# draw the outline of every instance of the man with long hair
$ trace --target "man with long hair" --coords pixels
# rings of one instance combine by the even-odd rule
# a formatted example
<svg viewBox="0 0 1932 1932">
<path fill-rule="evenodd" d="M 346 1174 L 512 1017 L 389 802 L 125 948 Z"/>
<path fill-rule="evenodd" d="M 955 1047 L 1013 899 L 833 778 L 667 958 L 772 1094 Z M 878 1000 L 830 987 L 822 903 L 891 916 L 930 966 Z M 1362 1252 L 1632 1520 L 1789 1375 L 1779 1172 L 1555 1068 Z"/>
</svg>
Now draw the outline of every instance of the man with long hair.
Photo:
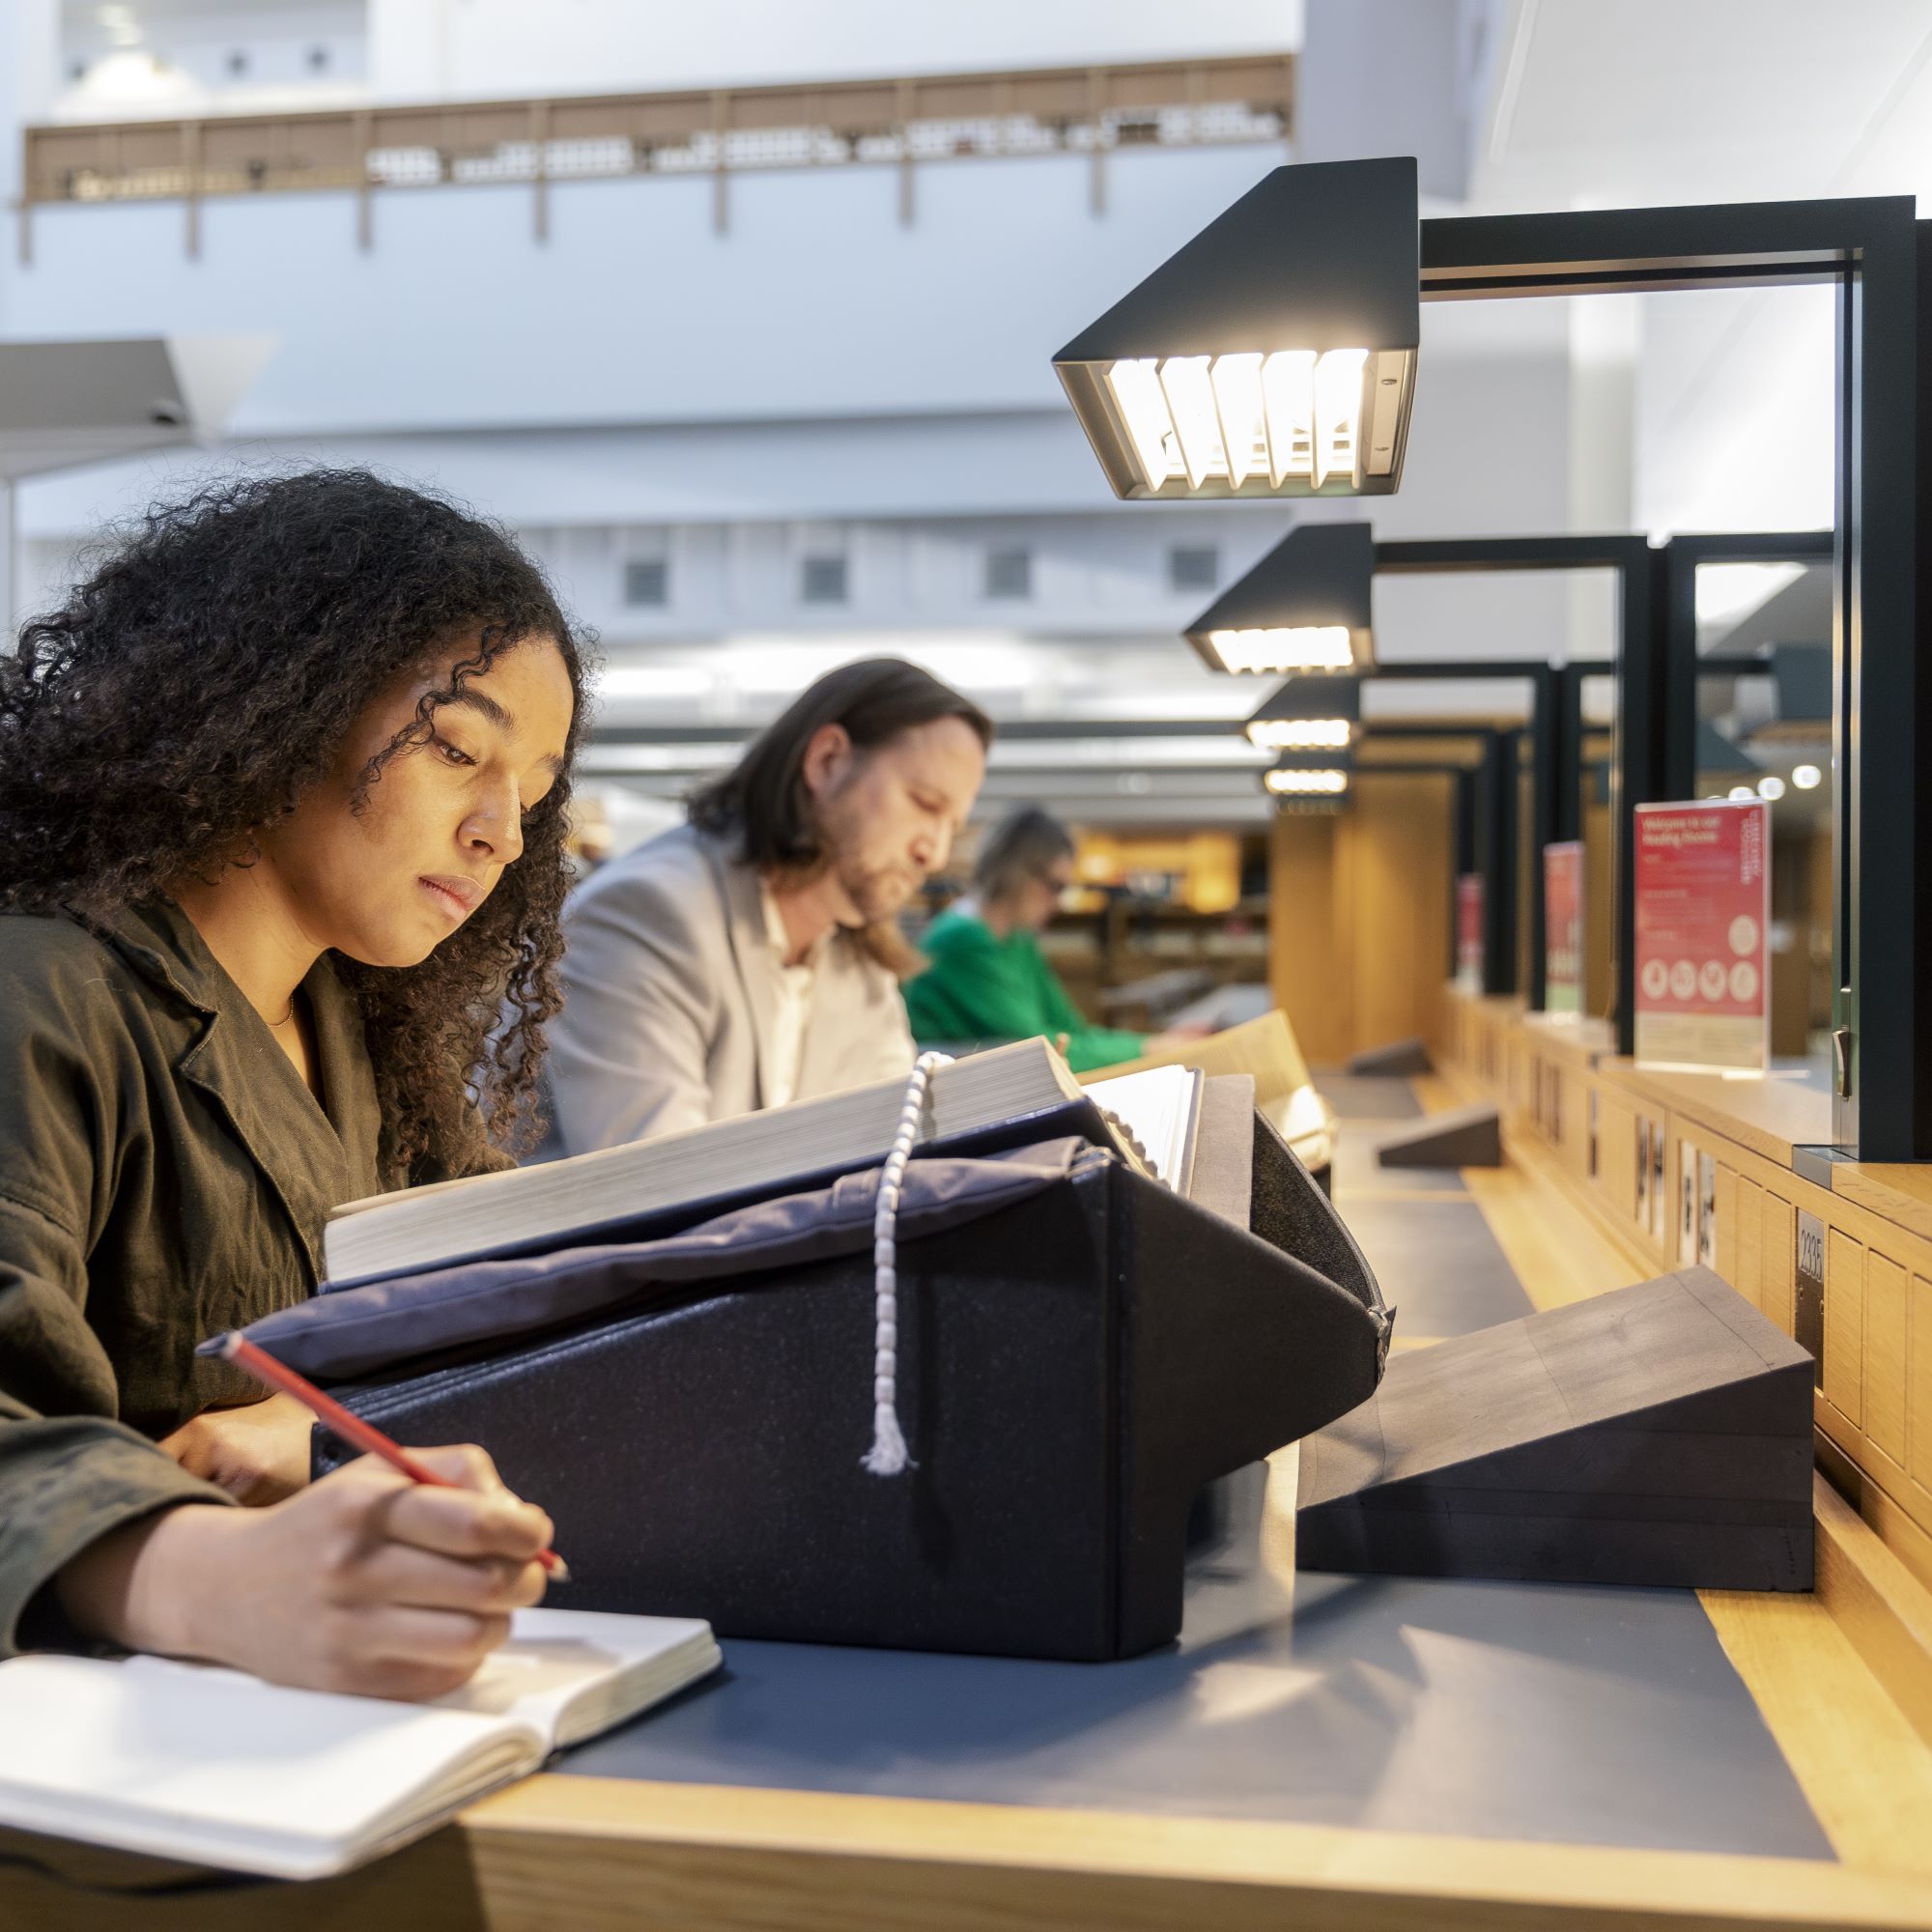
<svg viewBox="0 0 1932 1932">
<path fill-rule="evenodd" d="M 564 1008 L 550 1029 L 552 1095 L 561 1142 L 571 1154 L 665 1133 L 909 1071 L 914 1052 L 897 980 L 922 963 L 897 931 L 895 917 L 925 878 L 944 865 L 982 780 L 993 726 L 979 707 L 920 668 L 895 658 L 849 663 L 816 680 L 756 739 L 730 772 L 692 795 L 688 822 L 595 872 L 565 910 Z"/>
</svg>

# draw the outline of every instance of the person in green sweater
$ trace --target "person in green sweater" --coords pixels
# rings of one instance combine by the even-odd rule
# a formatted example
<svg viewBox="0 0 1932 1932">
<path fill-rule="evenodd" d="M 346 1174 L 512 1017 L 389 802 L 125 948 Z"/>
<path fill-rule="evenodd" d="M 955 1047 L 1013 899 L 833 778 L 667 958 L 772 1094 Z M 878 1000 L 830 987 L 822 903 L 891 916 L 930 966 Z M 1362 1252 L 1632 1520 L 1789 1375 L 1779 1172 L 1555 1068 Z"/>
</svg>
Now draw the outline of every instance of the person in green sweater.
<svg viewBox="0 0 1932 1932">
<path fill-rule="evenodd" d="M 975 893 L 956 901 L 934 920 L 920 943 L 931 965 L 902 988 L 915 1039 L 942 1043 L 1000 1041 L 1040 1035 L 1063 1040 L 1065 1057 L 1077 1072 L 1136 1059 L 1152 1046 L 1169 1044 L 1171 1038 L 1094 1026 L 1075 1008 L 1038 945 L 1038 937 L 1073 878 L 1073 840 L 1064 826 L 1042 810 L 1028 806 L 1010 814 L 985 839 L 975 865 Z"/>
</svg>

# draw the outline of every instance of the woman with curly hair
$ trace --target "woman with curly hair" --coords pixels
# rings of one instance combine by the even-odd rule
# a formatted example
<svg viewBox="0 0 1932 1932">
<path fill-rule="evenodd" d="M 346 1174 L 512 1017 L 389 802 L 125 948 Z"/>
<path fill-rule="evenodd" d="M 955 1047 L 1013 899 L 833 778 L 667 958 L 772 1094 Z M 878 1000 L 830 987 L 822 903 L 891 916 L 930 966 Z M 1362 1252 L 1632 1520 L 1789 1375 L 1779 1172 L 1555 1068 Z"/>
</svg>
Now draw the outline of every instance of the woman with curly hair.
<svg viewBox="0 0 1932 1932">
<path fill-rule="evenodd" d="M 504 533 L 438 499 L 358 471 L 320 471 L 217 485 L 146 517 L 54 612 L 30 623 L 0 666 L 0 1652 L 102 1642 L 225 1662 L 287 1683 L 387 1694 L 429 1694 L 462 1682 L 541 1587 L 547 1519 L 504 1491 L 479 1450 L 427 1451 L 458 1487 L 415 1489 L 369 1458 L 307 1486 L 308 1414 L 194 1346 L 313 1293 L 328 1208 L 372 1191 L 500 1166 L 530 1124 L 544 1021 L 555 1010 L 569 765 L 583 723 L 581 649 L 542 576 Z"/>
</svg>

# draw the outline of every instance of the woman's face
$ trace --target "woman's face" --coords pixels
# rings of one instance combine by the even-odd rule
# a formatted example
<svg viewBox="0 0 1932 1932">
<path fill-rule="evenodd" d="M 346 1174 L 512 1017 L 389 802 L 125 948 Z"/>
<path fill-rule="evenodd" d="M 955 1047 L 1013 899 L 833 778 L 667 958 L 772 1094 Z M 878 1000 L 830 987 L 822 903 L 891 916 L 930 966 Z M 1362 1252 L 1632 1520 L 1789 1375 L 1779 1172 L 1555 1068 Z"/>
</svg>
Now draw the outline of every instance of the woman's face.
<svg viewBox="0 0 1932 1932">
<path fill-rule="evenodd" d="M 353 801 L 368 765 L 413 721 L 423 696 L 448 687 L 454 666 L 475 652 L 470 643 L 398 679 L 364 707 L 337 753 L 333 767 L 260 842 L 309 940 L 365 964 L 403 968 L 419 962 L 476 910 L 522 853 L 524 818 L 557 781 L 575 710 L 572 685 L 560 650 L 551 639 L 534 639 L 504 653 L 433 713 L 433 737 L 398 752 L 384 764 L 359 811 Z"/>
<path fill-rule="evenodd" d="M 1036 932 L 1044 931 L 1066 891 L 1074 883 L 1072 858 L 1070 854 L 1053 863 L 1047 872 L 1029 874 L 1015 893 L 1015 924 Z"/>
</svg>

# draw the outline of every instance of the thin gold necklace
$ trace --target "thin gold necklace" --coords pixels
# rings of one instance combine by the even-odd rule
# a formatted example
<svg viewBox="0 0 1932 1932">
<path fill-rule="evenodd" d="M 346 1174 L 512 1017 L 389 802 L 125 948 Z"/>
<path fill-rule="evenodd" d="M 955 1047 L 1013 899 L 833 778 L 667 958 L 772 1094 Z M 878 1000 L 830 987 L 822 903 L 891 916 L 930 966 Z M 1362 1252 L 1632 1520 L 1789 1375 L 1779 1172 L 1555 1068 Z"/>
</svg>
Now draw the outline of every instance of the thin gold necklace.
<svg viewBox="0 0 1932 1932">
<path fill-rule="evenodd" d="M 272 1028 L 278 1028 L 286 1025 L 294 1018 L 294 997 L 292 992 L 288 1010 L 280 1019 L 268 1021 Z"/>
</svg>

